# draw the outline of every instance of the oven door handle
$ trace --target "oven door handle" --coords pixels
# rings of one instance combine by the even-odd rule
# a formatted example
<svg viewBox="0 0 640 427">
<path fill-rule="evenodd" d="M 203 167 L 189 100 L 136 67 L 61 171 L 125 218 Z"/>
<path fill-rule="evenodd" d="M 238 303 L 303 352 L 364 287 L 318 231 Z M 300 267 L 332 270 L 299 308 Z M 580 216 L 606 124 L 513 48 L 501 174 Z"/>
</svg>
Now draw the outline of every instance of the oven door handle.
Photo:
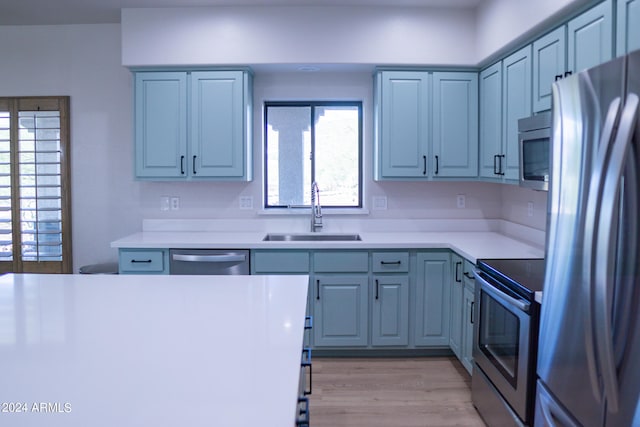
<svg viewBox="0 0 640 427">
<path fill-rule="evenodd" d="M 501 291 L 492 285 L 484 278 L 479 270 L 474 270 L 473 273 L 475 277 L 481 284 L 481 289 L 491 296 L 504 303 L 508 305 L 511 305 L 528 314 L 530 312 L 530 308 L 531 304 L 526 301 L 521 299 L 517 299 Z"/>
</svg>

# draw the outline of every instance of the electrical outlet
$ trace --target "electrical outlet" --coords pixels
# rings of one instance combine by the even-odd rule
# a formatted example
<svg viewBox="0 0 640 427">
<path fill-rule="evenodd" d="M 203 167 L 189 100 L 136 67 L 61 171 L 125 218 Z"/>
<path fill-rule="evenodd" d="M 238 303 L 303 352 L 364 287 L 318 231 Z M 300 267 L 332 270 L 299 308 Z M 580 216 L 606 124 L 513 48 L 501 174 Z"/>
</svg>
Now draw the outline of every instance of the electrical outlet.
<svg viewBox="0 0 640 427">
<path fill-rule="evenodd" d="M 527 205 L 527 214 L 530 218 L 531 217 L 534 215 L 534 206 L 533 202 L 528 202 Z"/>
<path fill-rule="evenodd" d="M 457 208 L 465 208 L 466 204 L 466 199 L 465 195 L 460 195 L 457 195 Z"/>
<path fill-rule="evenodd" d="M 181 198 L 173 196 L 175 197 L 171 197 L 170 200 L 171 210 L 179 210 L 180 208 L 180 199 Z"/>
<path fill-rule="evenodd" d="M 253 197 L 249 196 L 241 196 L 239 199 L 239 209 L 244 210 L 249 210 L 253 209 Z"/>
<path fill-rule="evenodd" d="M 387 208 L 387 197 L 383 196 L 374 196 L 373 199 L 373 209 L 376 210 L 386 210 Z"/>
</svg>

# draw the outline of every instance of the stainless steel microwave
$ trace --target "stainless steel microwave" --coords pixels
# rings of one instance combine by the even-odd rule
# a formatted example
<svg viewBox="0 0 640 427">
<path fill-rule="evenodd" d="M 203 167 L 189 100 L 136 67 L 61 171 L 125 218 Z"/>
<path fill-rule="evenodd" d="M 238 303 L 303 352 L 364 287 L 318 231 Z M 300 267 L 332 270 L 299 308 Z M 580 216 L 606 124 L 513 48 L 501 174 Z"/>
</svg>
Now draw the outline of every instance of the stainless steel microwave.
<svg viewBox="0 0 640 427">
<path fill-rule="evenodd" d="M 546 112 L 518 120 L 519 144 L 519 154 L 520 186 L 537 190 L 548 191 L 550 166 L 551 116 L 551 112 Z"/>
</svg>

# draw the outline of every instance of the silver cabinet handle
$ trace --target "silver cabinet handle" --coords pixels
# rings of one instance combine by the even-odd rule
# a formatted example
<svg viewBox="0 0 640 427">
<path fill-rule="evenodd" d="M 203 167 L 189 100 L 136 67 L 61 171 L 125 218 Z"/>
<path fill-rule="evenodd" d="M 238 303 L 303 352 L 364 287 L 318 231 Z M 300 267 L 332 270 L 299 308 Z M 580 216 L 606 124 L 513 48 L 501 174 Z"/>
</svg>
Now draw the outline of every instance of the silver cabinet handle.
<svg viewBox="0 0 640 427">
<path fill-rule="evenodd" d="M 244 254 L 240 255 L 232 254 L 208 255 L 200 255 L 178 254 L 173 254 L 172 258 L 174 261 L 193 262 L 242 262 L 246 261 L 246 257 Z"/>
</svg>

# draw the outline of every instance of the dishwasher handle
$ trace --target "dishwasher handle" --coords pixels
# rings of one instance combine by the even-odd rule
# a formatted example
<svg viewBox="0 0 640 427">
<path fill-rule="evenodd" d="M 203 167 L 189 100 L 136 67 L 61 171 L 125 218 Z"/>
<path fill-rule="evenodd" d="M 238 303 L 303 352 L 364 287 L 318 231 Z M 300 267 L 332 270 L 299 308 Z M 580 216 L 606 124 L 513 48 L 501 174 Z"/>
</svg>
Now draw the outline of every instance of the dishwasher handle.
<svg viewBox="0 0 640 427">
<path fill-rule="evenodd" d="M 241 262 L 246 262 L 246 254 L 227 254 L 205 255 L 181 254 L 172 254 L 172 261 L 192 262 L 203 263 L 208 262 L 206 263 Z"/>
</svg>

